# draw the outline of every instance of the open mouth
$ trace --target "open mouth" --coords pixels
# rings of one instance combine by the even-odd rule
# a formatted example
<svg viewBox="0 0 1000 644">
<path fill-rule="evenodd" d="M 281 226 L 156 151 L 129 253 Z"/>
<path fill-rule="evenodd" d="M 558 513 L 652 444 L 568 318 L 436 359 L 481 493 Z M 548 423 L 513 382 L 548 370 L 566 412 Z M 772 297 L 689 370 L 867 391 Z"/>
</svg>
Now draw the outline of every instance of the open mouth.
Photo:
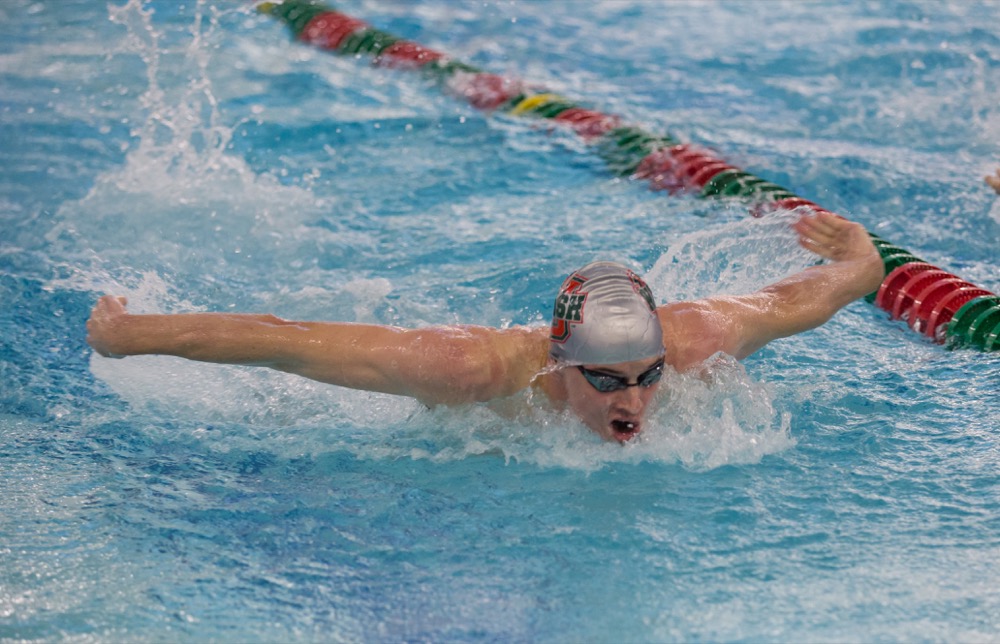
<svg viewBox="0 0 1000 644">
<path fill-rule="evenodd" d="M 620 441 L 628 441 L 640 432 L 640 425 L 636 422 L 621 420 L 613 420 L 611 423 L 611 427 L 614 433 L 615 438 Z"/>
</svg>

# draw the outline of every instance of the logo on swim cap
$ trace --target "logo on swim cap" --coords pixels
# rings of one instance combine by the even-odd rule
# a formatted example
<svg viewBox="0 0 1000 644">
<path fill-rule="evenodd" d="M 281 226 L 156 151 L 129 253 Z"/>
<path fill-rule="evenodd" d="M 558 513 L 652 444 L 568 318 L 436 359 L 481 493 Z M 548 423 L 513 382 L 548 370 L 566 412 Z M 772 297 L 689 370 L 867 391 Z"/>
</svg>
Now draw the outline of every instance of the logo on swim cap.
<svg viewBox="0 0 1000 644">
<path fill-rule="evenodd" d="M 655 311 L 656 305 L 651 289 L 640 277 L 630 270 L 628 270 L 627 274 L 632 283 L 635 290 L 645 300 L 651 311 Z"/>
<path fill-rule="evenodd" d="M 572 332 L 571 324 L 583 322 L 583 306 L 588 295 L 579 291 L 587 279 L 575 273 L 564 282 L 556 299 L 554 308 L 550 338 L 553 342 L 562 343 L 568 339 Z"/>
<path fill-rule="evenodd" d="M 648 285 L 635 273 L 622 265 L 611 262 L 594 262 L 576 271 L 564 281 L 555 300 L 550 337 L 550 354 L 557 360 L 579 364 L 616 364 L 663 355 L 662 331 L 659 320 L 655 312 L 655 301 Z"/>
</svg>

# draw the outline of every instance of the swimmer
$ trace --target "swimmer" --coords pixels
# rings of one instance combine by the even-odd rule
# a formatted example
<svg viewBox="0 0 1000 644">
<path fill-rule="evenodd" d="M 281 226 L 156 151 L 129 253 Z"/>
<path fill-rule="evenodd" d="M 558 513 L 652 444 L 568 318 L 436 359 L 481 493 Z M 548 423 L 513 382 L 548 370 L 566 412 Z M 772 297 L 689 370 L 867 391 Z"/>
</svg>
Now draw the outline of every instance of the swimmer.
<svg viewBox="0 0 1000 644">
<path fill-rule="evenodd" d="M 684 372 L 696 369 L 719 351 L 741 360 L 773 340 L 816 328 L 852 301 L 876 290 L 884 276 L 883 261 L 862 226 L 828 213 L 802 216 L 793 226 L 802 245 L 830 262 L 813 266 L 751 294 L 655 305 L 652 293 L 640 277 L 622 265 L 599 261 L 580 268 L 564 281 L 556 298 L 551 327 L 496 328 L 476 326 L 442 326 L 414 329 L 368 324 L 287 321 L 271 315 L 210 313 L 143 315 L 127 313 L 125 299 L 107 295 L 98 300 L 87 323 L 87 342 L 102 356 L 119 358 L 133 355 L 161 354 L 214 363 L 263 366 L 338 386 L 413 397 L 430 406 L 483 402 L 504 398 L 529 388 L 542 393 L 555 409 L 569 410 L 605 440 L 624 443 L 640 433 L 665 367 Z"/>
<path fill-rule="evenodd" d="M 992 187 L 1000 195 L 1000 168 L 992 175 L 987 175 L 985 178 L 986 183 Z"/>
</svg>

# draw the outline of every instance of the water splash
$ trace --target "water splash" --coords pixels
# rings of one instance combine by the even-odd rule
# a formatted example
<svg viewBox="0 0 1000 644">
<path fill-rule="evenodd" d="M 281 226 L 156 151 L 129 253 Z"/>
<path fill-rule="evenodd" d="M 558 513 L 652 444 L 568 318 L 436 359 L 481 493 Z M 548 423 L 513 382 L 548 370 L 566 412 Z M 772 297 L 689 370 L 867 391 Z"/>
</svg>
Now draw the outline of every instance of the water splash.
<svg viewBox="0 0 1000 644">
<path fill-rule="evenodd" d="M 338 388 L 267 370 L 192 363 L 174 358 L 142 357 L 116 361 L 94 356 L 91 369 L 129 405 L 133 413 L 150 414 L 174 433 L 176 423 L 197 428 L 209 423 L 229 426 L 226 435 L 203 436 L 217 449 L 248 449 L 266 436 L 268 447 L 288 456 L 344 451 L 369 459 L 414 459 L 445 463 L 486 456 L 544 467 L 594 472 L 615 464 L 649 462 L 681 465 L 688 470 L 703 471 L 727 465 L 752 463 L 795 446 L 790 434 L 790 416 L 776 412 L 772 390 L 751 378 L 737 361 L 720 356 L 708 364 L 705 375 L 697 377 L 669 371 L 664 378 L 659 401 L 652 410 L 643 435 L 623 446 L 602 441 L 571 414 L 554 411 L 547 402 L 524 392 L 498 405 L 474 405 L 428 409 L 412 399 Z"/>
<path fill-rule="evenodd" d="M 736 294 L 752 292 L 815 263 L 818 257 L 800 247 L 790 225 L 798 216 L 791 212 L 780 211 L 761 218 L 746 218 L 684 235 L 668 247 L 645 277 L 661 302 L 694 299 L 723 294 Z"/>
<path fill-rule="evenodd" d="M 130 133 L 139 142 L 131 155 L 133 159 L 116 178 L 115 185 L 125 192 L 146 192 L 153 188 L 160 196 L 171 196 L 169 189 L 180 179 L 187 188 L 197 188 L 216 180 L 218 172 L 233 172 L 243 178 L 247 170 L 239 158 L 225 153 L 233 134 L 233 128 L 221 122 L 218 101 L 214 95 L 209 74 L 210 44 L 218 27 L 218 10 L 199 0 L 196 5 L 188 43 L 185 48 L 183 70 L 190 73 L 191 81 L 179 85 L 179 96 L 169 98 L 160 81 L 160 75 L 169 73 L 160 62 L 169 51 L 162 45 L 163 35 L 153 26 L 153 9 L 143 7 L 141 0 L 130 0 L 125 5 L 108 7 L 111 21 L 127 28 L 123 51 L 138 55 L 145 64 L 147 88 L 139 100 L 148 117 Z"/>
<path fill-rule="evenodd" d="M 511 417 L 484 406 L 428 410 L 411 400 L 334 388 L 270 371 L 190 363 L 173 358 L 142 357 L 114 362 L 95 356 L 90 367 L 136 413 L 196 427 L 217 422 L 232 428 L 224 435 L 195 431 L 194 437 L 224 449 L 251 446 L 264 434 L 273 448 L 295 454 L 345 450 L 365 458 L 411 458 L 447 462 L 489 455 L 540 466 L 594 472 L 615 463 L 661 462 L 702 470 L 733 463 L 751 463 L 790 446 L 787 418 L 776 417 L 769 393 L 737 366 L 718 364 L 711 382 L 676 376 L 668 385 L 663 407 L 652 415 L 645 436 L 624 447 L 603 443 L 574 418 L 524 400 L 526 411 Z M 302 241 L 319 233 L 315 229 L 294 231 L 325 207 L 305 189 L 287 186 L 268 173 L 257 173 L 229 149 L 236 126 L 227 123 L 210 80 L 211 54 L 219 17 L 217 10 L 198 1 L 188 39 L 178 52 L 164 44 L 169 38 L 154 26 L 153 11 L 137 0 L 110 9 L 113 22 L 126 28 L 122 54 L 137 55 L 144 65 L 143 121 L 132 132 L 135 141 L 122 166 L 100 177 L 86 198 L 61 208 L 62 226 L 49 235 L 54 243 L 67 235 L 72 248 L 86 248 L 88 260 L 49 286 L 128 294 L 135 312 L 199 308 L 187 302 L 169 269 L 208 274 L 251 270 L 255 256 L 266 256 L 263 265 L 299 261 Z M 745 220 L 684 237 L 664 254 L 651 272 L 662 298 L 700 296 L 704 283 L 720 290 L 742 291 L 805 262 L 805 250 L 796 255 L 787 219 Z M 315 270 L 302 281 L 271 289 L 271 277 L 250 280 L 265 302 L 337 302 L 340 295 L 321 286 L 323 275 Z M 368 319 L 393 288 L 389 281 L 356 278 L 339 288 L 350 301 L 334 308 Z M 178 75 L 192 78 L 188 83 L 175 82 Z M 790 243 L 774 245 L 784 235 Z"/>
<path fill-rule="evenodd" d="M 151 275 L 171 284 L 175 279 L 167 270 L 194 276 L 218 274 L 223 267 L 261 271 L 257 257 L 266 256 L 269 261 L 293 261 L 309 233 L 305 224 L 324 210 L 326 204 L 305 189 L 286 185 L 268 171 L 256 172 L 230 146 L 240 122 L 224 112 L 214 92 L 211 75 L 213 51 L 225 34 L 219 31 L 221 11 L 201 0 L 194 5 L 191 22 L 184 37 L 157 29 L 153 9 L 138 0 L 130 0 L 125 5 L 109 7 L 110 21 L 125 28 L 125 34 L 114 55 L 137 58 L 142 64 L 139 74 L 120 82 L 146 85 L 139 102 L 142 114 L 125 117 L 138 125 L 131 130 L 131 142 L 123 164 L 99 175 L 84 199 L 62 204 L 46 240 L 72 261 L 71 277 L 55 279 L 52 286 L 82 290 L 112 291 L 135 290 Z"/>
</svg>

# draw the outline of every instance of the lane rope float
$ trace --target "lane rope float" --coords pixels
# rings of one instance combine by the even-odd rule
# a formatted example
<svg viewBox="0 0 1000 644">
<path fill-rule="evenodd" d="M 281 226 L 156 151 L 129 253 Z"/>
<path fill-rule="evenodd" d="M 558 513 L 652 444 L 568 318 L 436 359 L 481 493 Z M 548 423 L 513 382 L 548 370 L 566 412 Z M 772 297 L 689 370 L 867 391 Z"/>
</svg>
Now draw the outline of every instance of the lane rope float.
<svg viewBox="0 0 1000 644">
<path fill-rule="evenodd" d="M 748 202 L 755 217 L 776 210 L 830 211 L 782 187 L 733 166 L 705 148 L 677 140 L 668 134 L 656 135 L 624 122 L 620 117 L 588 108 L 567 97 L 545 91 L 537 91 L 519 80 L 496 75 L 454 59 L 438 51 L 375 28 L 363 20 L 342 13 L 315 0 L 288 0 L 258 3 L 257 10 L 285 22 L 296 40 L 333 53 L 359 56 L 369 55 L 374 65 L 418 71 L 435 81 L 445 92 L 462 99 L 475 108 L 489 112 L 500 111 L 515 116 L 547 119 L 569 128 L 595 148 L 613 174 L 647 182 L 652 190 L 675 193 L 694 193 L 703 198 L 737 198 Z M 912 330 L 951 348 L 967 347 L 987 351 L 1000 351 L 1000 296 L 969 282 L 876 235 L 869 233 L 883 261 L 886 275 L 879 289 L 865 298 L 897 320 L 903 320 Z"/>
</svg>

